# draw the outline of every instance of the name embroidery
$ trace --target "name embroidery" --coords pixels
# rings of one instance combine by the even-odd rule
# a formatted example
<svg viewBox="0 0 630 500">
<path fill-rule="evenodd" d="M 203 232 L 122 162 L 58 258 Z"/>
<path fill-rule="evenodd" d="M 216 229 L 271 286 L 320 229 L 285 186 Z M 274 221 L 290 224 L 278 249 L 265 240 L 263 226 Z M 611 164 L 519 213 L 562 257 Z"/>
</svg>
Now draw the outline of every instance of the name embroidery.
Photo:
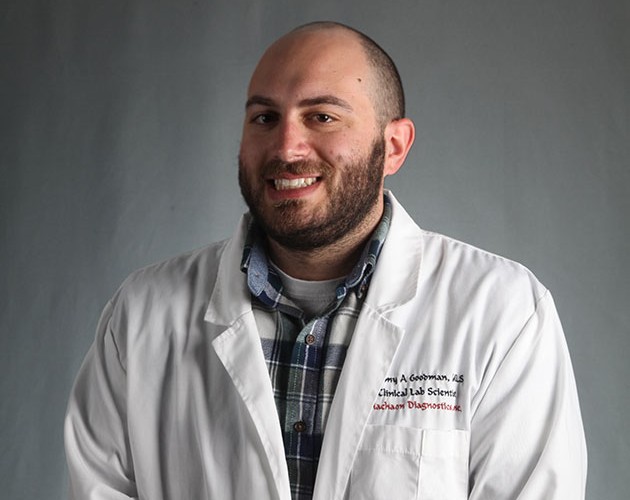
<svg viewBox="0 0 630 500">
<path fill-rule="evenodd" d="M 458 390 L 464 383 L 464 375 L 456 373 L 449 376 L 441 373 L 416 373 L 412 372 L 386 378 L 378 393 L 379 400 L 372 405 L 375 411 L 431 410 L 461 412 L 461 405 L 457 404 Z M 435 397 L 439 401 L 431 400 L 427 401 L 425 397 Z"/>
</svg>

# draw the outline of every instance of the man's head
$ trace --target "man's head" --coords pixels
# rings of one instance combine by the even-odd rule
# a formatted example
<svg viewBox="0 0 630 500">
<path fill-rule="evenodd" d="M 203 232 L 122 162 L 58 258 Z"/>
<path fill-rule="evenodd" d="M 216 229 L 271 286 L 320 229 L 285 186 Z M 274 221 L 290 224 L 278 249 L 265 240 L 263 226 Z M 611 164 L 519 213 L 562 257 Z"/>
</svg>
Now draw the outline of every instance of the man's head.
<svg viewBox="0 0 630 500">
<path fill-rule="evenodd" d="M 270 238 L 284 247 L 302 250 L 325 247 L 345 239 L 362 237 L 370 233 L 382 213 L 383 178 L 400 169 L 413 140 L 413 124 L 402 116 L 405 107 L 399 76 L 390 58 L 370 39 L 350 28 L 332 23 L 313 23 L 296 29 L 272 44 L 260 60 L 250 82 L 239 159 L 239 178 L 242 193 L 254 216 Z"/>
</svg>

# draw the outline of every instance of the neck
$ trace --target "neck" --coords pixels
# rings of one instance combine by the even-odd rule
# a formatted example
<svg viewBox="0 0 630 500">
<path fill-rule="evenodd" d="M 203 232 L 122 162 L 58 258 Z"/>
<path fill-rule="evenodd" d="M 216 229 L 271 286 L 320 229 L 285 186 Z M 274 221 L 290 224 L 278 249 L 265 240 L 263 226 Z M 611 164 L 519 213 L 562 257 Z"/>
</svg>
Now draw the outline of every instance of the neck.
<svg viewBox="0 0 630 500">
<path fill-rule="evenodd" d="M 295 250 L 282 245 L 270 238 L 267 239 L 268 245 L 268 250 L 273 261 L 283 272 L 297 279 L 316 281 L 328 280 L 345 276 L 350 272 L 358 260 L 365 245 L 379 222 L 382 215 L 382 204 L 379 210 L 367 217 L 360 226 L 337 241 L 324 247 L 305 250 Z"/>
</svg>

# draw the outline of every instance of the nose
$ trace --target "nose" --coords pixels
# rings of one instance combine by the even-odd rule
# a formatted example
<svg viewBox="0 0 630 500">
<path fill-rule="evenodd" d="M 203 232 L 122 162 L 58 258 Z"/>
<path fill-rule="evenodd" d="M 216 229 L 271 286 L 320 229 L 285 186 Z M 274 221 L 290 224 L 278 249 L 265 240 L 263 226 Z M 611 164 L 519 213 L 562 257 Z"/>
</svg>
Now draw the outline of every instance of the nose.
<svg viewBox="0 0 630 500">
<path fill-rule="evenodd" d="M 305 159 L 310 150 L 308 139 L 308 132 L 305 126 L 297 120 L 287 118 L 280 121 L 276 129 L 276 156 L 281 160 L 285 162 L 290 162 Z"/>
</svg>

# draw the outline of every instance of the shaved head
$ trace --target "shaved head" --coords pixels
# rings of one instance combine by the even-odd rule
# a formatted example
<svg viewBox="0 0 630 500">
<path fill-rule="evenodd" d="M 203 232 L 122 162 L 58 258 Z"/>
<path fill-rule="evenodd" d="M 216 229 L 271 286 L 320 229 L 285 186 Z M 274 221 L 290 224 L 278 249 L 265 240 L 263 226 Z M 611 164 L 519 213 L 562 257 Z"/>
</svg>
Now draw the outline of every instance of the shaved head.
<svg viewBox="0 0 630 500">
<path fill-rule="evenodd" d="M 382 127 L 392 121 L 405 117 L 405 101 L 401 78 L 393 60 L 376 42 L 362 32 L 340 23 L 329 21 L 317 21 L 297 27 L 291 33 L 309 32 L 335 30 L 347 32 L 355 36 L 362 48 L 373 75 L 372 90 L 374 106 L 379 123 Z"/>
</svg>

